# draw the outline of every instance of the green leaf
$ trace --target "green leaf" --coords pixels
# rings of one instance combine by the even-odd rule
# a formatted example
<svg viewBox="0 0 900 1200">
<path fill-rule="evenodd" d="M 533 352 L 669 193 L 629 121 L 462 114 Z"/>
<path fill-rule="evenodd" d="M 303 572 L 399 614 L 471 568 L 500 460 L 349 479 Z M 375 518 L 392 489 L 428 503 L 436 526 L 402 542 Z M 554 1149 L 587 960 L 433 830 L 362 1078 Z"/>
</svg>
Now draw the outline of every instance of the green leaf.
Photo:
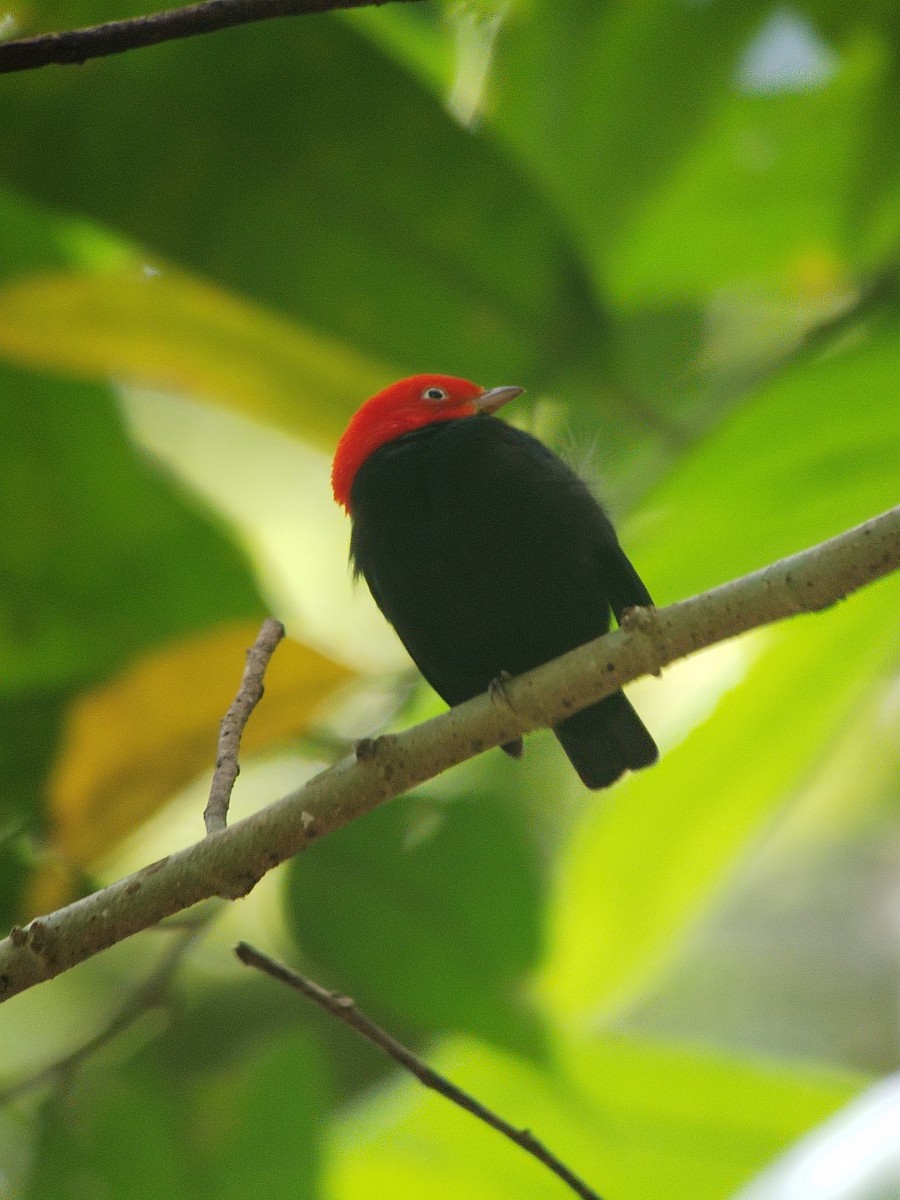
<svg viewBox="0 0 900 1200">
<path fill-rule="evenodd" d="M 634 523 L 629 548 L 657 603 L 667 603 L 710 587 L 840 532 L 896 504 L 896 466 L 900 452 L 900 408 L 895 385 L 900 371 L 900 315 L 895 308 L 859 326 L 828 353 L 805 356 L 760 389 L 686 455 L 663 483 L 649 493 Z"/>
<path fill-rule="evenodd" d="M 573 345 L 584 346 L 598 336 L 601 320 L 588 298 L 583 273 L 540 194 L 490 138 L 461 130 L 431 94 L 345 22 L 322 18 L 252 25 L 135 54 L 79 72 L 30 72 L 3 86 L 0 113 L 0 172 L 34 198 L 103 223 L 166 259 L 340 340 L 396 371 L 449 370 L 491 383 L 546 378 Z M 140 95 L 142 121 L 123 119 Z M 266 85 L 263 89 L 249 63 L 265 64 Z M 372 114 L 385 121 L 386 136 L 376 136 Z M 91 15 L 110 15 L 109 5 L 95 5 Z M 347 397 L 345 415 L 361 397 Z"/>
<path fill-rule="evenodd" d="M 0 186 L 0 354 L 19 364 L 79 378 L 130 383 L 210 400 L 330 449 L 341 431 L 347 407 L 386 384 L 391 371 L 361 355 L 343 343 L 284 319 L 167 264 L 149 267 L 142 249 L 93 223 L 62 216 L 25 201 Z"/>
<path fill-rule="evenodd" d="M 235 1068 L 207 1078 L 194 1095 L 194 1135 L 201 1148 L 196 1166 L 193 1196 L 220 1200 L 246 1200 L 254 1195 L 272 1200 L 310 1200 L 319 1194 L 320 1156 L 319 1141 L 328 1109 L 325 1064 L 308 1034 L 293 1031 L 279 1034 L 249 1048 Z"/>
<path fill-rule="evenodd" d="M 676 741 L 713 707 L 714 712 L 651 771 L 629 779 L 610 801 L 592 807 L 560 872 L 560 890 L 551 921 L 551 950 L 542 975 L 542 991 L 557 1011 L 568 1016 L 607 1013 L 629 1000 L 673 960 L 686 934 L 716 897 L 773 814 L 785 805 L 855 705 L 889 667 L 895 642 L 897 579 L 868 587 L 829 612 L 811 616 L 667 671 L 662 684 L 642 683 L 638 705 L 651 728 Z M 714 432 L 648 498 L 626 543 L 658 603 L 693 594 L 830 536 L 890 506 L 896 500 L 896 464 L 900 457 L 900 411 L 896 403 L 900 339 L 893 317 L 883 319 L 848 347 L 802 363 L 763 390 Z"/>
<path fill-rule="evenodd" d="M 104 1200 L 127 1196 L 136 1200 L 172 1200 L 197 1194 L 188 1189 L 189 1151 L 181 1132 L 180 1102 L 173 1088 L 159 1075 L 134 1066 L 103 1074 L 101 1084 L 96 1076 L 83 1078 L 72 1088 L 66 1088 L 53 1097 L 44 1109 L 31 1179 L 25 1193 L 28 1200 L 82 1200 L 87 1194 Z"/>
<path fill-rule="evenodd" d="M 895 135 L 900 123 L 900 30 L 895 9 L 887 14 L 885 35 L 879 47 L 879 68 L 871 94 L 856 153 L 847 221 L 846 236 L 854 253 L 864 264 L 876 266 L 887 254 L 895 260 L 900 252 L 900 139 Z"/>
<path fill-rule="evenodd" d="M 112 266 L 131 260 L 134 251 L 120 239 L 113 239 L 87 222 L 62 217 L 25 200 L 4 186 L 0 186 L 0 278 L 6 279 L 36 273 L 51 272 L 76 265 Z"/>
<path fill-rule="evenodd" d="M 138 648 L 224 619 L 261 614 L 261 605 L 238 551 L 149 464 L 139 458 L 126 436 L 115 403 L 104 388 L 39 378 L 0 364 L 0 396 L 6 396 L 7 427 L 0 443 L 0 664 L 0 694 L 82 683 L 100 677 Z"/>
<path fill-rule="evenodd" d="M 4 781 L 0 793 L 0 924 L 6 928 L 31 916 L 27 910 L 26 889 L 36 855 L 26 841 L 26 834 L 40 824 L 46 798 L 45 779 L 51 768 L 64 717 L 66 691 L 50 691 L 0 697 L 0 777 Z"/>
<path fill-rule="evenodd" d="M 515 804 L 498 795 L 471 795 L 441 805 L 413 796 L 398 799 L 311 847 L 291 865 L 286 893 L 287 910 L 297 943 L 334 984 L 389 1021 L 402 1020 L 422 1030 L 467 1029 L 500 1041 L 520 1041 L 530 1022 L 515 995 L 525 973 L 539 958 L 541 885 L 536 854 L 525 818 Z"/>
<path fill-rule="evenodd" d="M 729 91 L 704 134 L 636 218 L 629 236 L 615 244 L 606 264 L 606 278 L 615 301 L 626 307 L 705 296 L 724 285 L 777 286 L 799 298 L 816 296 L 839 287 L 847 271 L 865 266 L 852 252 L 863 232 L 858 224 L 850 234 L 851 177 L 848 168 L 867 115 L 875 72 L 872 54 L 864 46 L 846 54 L 835 78 L 801 93 L 760 94 Z"/>
<path fill-rule="evenodd" d="M 776 813 L 785 805 L 873 681 L 878 678 L 899 632 L 895 617 L 900 588 L 893 580 L 858 594 L 839 609 L 800 620 L 752 645 L 759 656 L 740 683 L 720 699 L 712 716 L 664 756 L 654 771 L 633 777 L 617 791 L 614 803 L 594 805 L 577 832 L 562 863 L 559 891 L 550 915 L 550 949 L 541 977 L 540 992 L 563 1019 L 608 1019 L 669 967 L 699 918 L 718 897 L 735 869 Z M 673 669 L 658 707 L 695 704 L 690 664 L 680 672 Z"/>
<path fill-rule="evenodd" d="M 332 448 L 343 427 L 342 411 L 355 400 L 375 392 L 389 381 L 389 372 L 338 342 L 294 325 L 173 268 L 161 267 L 148 274 L 134 261 L 112 270 L 31 275 L 0 288 L 0 351 L 14 362 L 80 378 L 114 380 L 208 400 L 279 427 L 323 448 Z"/>
<path fill-rule="evenodd" d="M 636 218 L 701 135 L 708 121 L 728 94 L 738 51 L 770 5 L 757 2 L 707 6 L 686 5 L 675 0 L 655 0 L 651 5 L 605 4 L 584 0 L 560 5 L 552 0 L 541 0 L 512 13 L 498 37 L 491 121 L 552 196 L 582 250 L 598 289 L 604 289 L 610 248 L 627 241 Z"/>
</svg>

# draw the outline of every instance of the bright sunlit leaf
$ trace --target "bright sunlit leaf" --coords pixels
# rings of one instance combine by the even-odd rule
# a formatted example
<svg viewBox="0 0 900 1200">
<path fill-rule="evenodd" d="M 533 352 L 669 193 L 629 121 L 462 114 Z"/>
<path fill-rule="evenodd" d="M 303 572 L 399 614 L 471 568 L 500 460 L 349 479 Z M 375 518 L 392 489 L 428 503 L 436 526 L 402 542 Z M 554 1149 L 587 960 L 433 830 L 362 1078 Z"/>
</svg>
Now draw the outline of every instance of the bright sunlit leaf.
<svg viewBox="0 0 900 1200">
<path fill-rule="evenodd" d="M 787 802 L 871 680 L 883 669 L 898 634 L 896 623 L 898 586 L 891 580 L 862 592 L 840 608 L 791 624 L 767 635 L 767 646 L 737 687 L 721 699 L 713 714 L 651 771 L 632 777 L 611 799 L 594 804 L 574 839 L 560 875 L 560 891 L 551 924 L 551 949 L 542 978 L 542 992 L 561 1016 L 585 1021 L 607 1016 L 670 964 L 689 931 L 773 815 Z M 669 703 L 678 703 L 677 688 L 670 689 Z"/>
<path fill-rule="evenodd" d="M 44 274 L 9 283 L 0 292 L 0 352 L 23 364 L 72 375 L 146 385 L 216 402 L 330 448 L 355 402 L 387 382 L 390 372 L 331 338 L 301 328 L 225 291 L 169 266 L 152 267 L 135 264 L 114 272 Z"/>
<path fill-rule="evenodd" d="M 471 1041 L 451 1041 L 429 1053 L 429 1063 L 517 1126 L 529 1129 L 601 1195 L 644 1200 L 721 1200 L 797 1135 L 835 1110 L 859 1089 L 860 1080 L 848 1074 L 742 1061 L 722 1055 L 625 1038 L 562 1043 L 555 1067 L 541 1068 Z M 424 1196 L 438 1200 L 547 1200 L 562 1193 L 562 1185 L 521 1150 L 449 1102 L 404 1077 L 347 1114 L 337 1128 L 331 1147 L 328 1200 L 366 1200 L 373 1195 Z"/>
</svg>

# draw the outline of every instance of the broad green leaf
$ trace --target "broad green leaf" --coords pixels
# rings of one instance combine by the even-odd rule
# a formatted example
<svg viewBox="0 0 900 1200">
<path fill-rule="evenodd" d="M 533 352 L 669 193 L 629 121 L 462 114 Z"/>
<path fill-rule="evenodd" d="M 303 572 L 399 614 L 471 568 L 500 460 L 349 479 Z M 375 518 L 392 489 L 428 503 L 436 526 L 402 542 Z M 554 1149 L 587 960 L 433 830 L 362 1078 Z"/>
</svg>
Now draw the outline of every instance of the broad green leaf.
<svg viewBox="0 0 900 1200">
<path fill-rule="evenodd" d="M 236 1065 L 210 1076 L 194 1090 L 192 1134 L 199 1151 L 195 1163 L 193 1196 L 213 1200 L 246 1200 L 254 1195 L 272 1200 L 311 1200 L 319 1194 L 320 1155 L 319 1142 L 328 1110 L 327 1069 L 308 1034 L 288 1031 L 257 1044 L 250 1043 Z M 306 1003 L 297 995 L 297 1006 Z"/>
<path fill-rule="evenodd" d="M 0 776 L 5 781 L 0 797 L 0 843 L 5 845 L 21 830 L 28 827 L 40 814 L 44 780 L 61 733 L 64 708 L 68 697 L 65 691 L 39 691 L 22 695 L 16 694 L 0 698 Z"/>
<path fill-rule="evenodd" d="M 127 440 L 115 403 L 104 388 L 41 378 L 0 364 L 0 411 L 6 419 L 0 452 L 0 696 L 78 685 L 103 676 L 137 649 L 221 620 L 248 616 L 263 611 L 239 553 Z"/>
<path fill-rule="evenodd" d="M 24 275 L 49 272 L 75 267 L 114 268 L 137 260 L 136 251 L 120 238 L 113 238 L 91 223 L 44 209 L 0 184 L 0 279 L 6 280 Z"/>
<path fill-rule="evenodd" d="M 684 157 L 666 184 L 637 215 L 629 236 L 617 242 L 607 262 L 605 278 L 616 301 L 626 307 L 705 296 L 723 286 L 767 284 L 799 298 L 819 296 L 841 285 L 844 274 L 863 264 L 851 258 L 852 244 L 848 239 L 848 216 L 853 182 L 847 164 L 854 155 L 875 74 L 872 54 L 863 47 L 846 56 L 836 77 L 804 92 L 764 94 L 735 91 L 728 94 L 692 152 Z M 861 241 L 861 229 L 856 226 L 852 240 Z"/>
<path fill-rule="evenodd" d="M 136 261 L 123 269 L 85 274 L 42 274 L 17 280 L 0 289 L 0 355 L 29 366 L 80 377 L 138 384 L 216 402 L 292 432 L 315 444 L 331 449 L 342 429 L 342 415 L 389 381 L 390 373 L 337 342 L 295 326 L 225 292 L 165 265 L 149 271 Z"/>
<path fill-rule="evenodd" d="M 71 705 L 49 783 L 51 849 L 70 865 L 86 868 L 215 761 L 218 726 L 235 695 L 244 665 L 244 653 L 259 631 L 255 621 L 222 626 L 148 652 L 128 664 L 116 677 L 76 697 Z M 274 746 L 305 733 L 324 703 L 352 678 L 354 672 L 298 642 L 288 639 L 279 646 L 266 673 L 265 696 L 251 717 L 240 744 L 244 754 Z"/>
<path fill-rule="evenodd" d="M 654 1200 L 720 1200 L 795 1137 L 845 1102 L 860 1086 L 854 1077 L 810 1069 L 776 1067 L 625 1038 L 561 1045 L 557 1069 L 545 1071 L 471 1041 L 447 1042 L 430 1053 L 429 1063 L 519 1128 L 526 1127 L 602 1196 Z M 563 1184 L 518 1148 L 442 1098 L 405 1079 L 372 1096 L 338 1125 L 332 1146 L 326 1194 L 330 1200 L 356 1200 L 385 1193 L 398 1198 L 427 1195 L 437 1200 L 466 1196 L 468 1200 L 534 1200 L 559 1196 Z"/>
<path fill-rule="evenodd" d="M 51 690 L 0 698 L 0 778 L 4 780 L 0 795 L 0 924 L 7 927 L 47 908 L 32 909 L 29 882 L 36 854 L 28 839 L 29 832 L 41 822 L 45 800 L 45 780 L 50 768 L 61 729 L 67 694 Z"/>
<path fill-rule="evenodd" d="M 0 836 L 0 920 L 5 928 L 9 928 L 27 918 L 26 889 L 31 872 L 32 862 L 24 838 L 18 837 L 8 831 L 4 836 Z"/>
<path fill-rule="evenodd" d="M 659 766 L 632 779 L 591 810 L 564 863 L 542 988 L 557 1010 L 570 1016 L 605 1013 L 630 998 L 672 959 L 685 933 L 709 905 L 774 812 L 785 804 L 856 702 L 892 663 L 896 636 L 897 580 L 891 579 L 866 589 L 829 612 L 804 618 L 750 641 L 747 674 L 685 742 L 665 752 Z M 900 410 L 896 403 L 900 342 L 894 322 L 885 320 L 849 348 L 803 363 L 768 387 L 699 445 L 649 498 L 626 545 L 660 604 L 697 592 L 809 545 L 890 506 L 896 500 L 896 466 L 900 453 Z M 696 708 L 691 663 L 667 672 L 661 685 L 642 685 L 650 728 L 674 723 L 681 708 Z"/>
<path fill-rule="evenodd" d="M 900 587 L 891 580 L 866 590 L 831 612 L 805 618 L 768 635 L 757 660 L 740 683 L 720 700 L 712 716 L 663 757 L 660 765 L 627 781 L 609 802 L 594 805 L 576 833 L 561 865 L 559 891 L 550 917 L 550 950 L 540 979 L 540 992 L 559 1016 L 580 1021 L 609 1018 L 671 964 L 683 942 L 775 813 L 786 803 L 864 693 L 868 683 L 889 665 L 900 629 L 895 621 Z M 679 703 L 679 675 L 674 671 L 661 703 Z"/>
<path fill-rule="evenodd" d="M 97 221 L 183 268 L 355 348 L 396 371 L 448 370 L 489 383 L 553 378 L 560 358 L 602 337 L 602 320 L 589 297 L 582 270 L 542 195 L 491 138 L 461 130 L 434 97 L 346 22 L 302 18 L 293 23 L 266 22 L 153 49 L 75 71 L 30 72 L 0 86 L 0 174 L 34 199 Z M 121 14 L 105 3 L 83 7 L 94 18 Z M 139 95 L 142 120 L 125 119 Z M 265 68 L 266 86 L 261 87 L 254 63 Z"/>
<path fill-rule="evenodd" d="M 897 380 L 900 375 L 900 316 L 894 309 L 858 327 L 828 353 L 804 356 L 753 395 L 685 456 L 664 482 L 650 492 L 634 520 L 629 549 L 657 603 L 667 603 L 710 587 L 816 543 L 893 506 L 897 500 L 897 463 L 900 458 L 900 407 L 897 403 Z"/>
<path fill-rule="evenodd" d="M 900 138 L 895 134 L 900 125 L 900 41 L 894 10 L 887 18 L 885 35 L 879 48 L 880 68 L 870 98 L 865 122 L 861 128 L 854 164 L 855 170 L 852 181 L 846 235 L 853 250 L 865 264 L 877 265 L 888 254 L 895 262 L 900 244 Z"/>
<path fill-rule="evenodd" d="M 183 1136 L 180 1115 L 181 1101 L 173 1086 L 160 1075 L 132 1066 L 99 1075 L 94 1065 L 88 1075 L 50 1098 L 42 1114 L 32 1176 L 24 1193 L 27 1200 L 81 1200 L 88 1195 L 106 1198 L 127 1196 L 136 1200 L 175 1200 L 197 1194 L 189 1188 L 190 1151 Z"/>
<path fill-rule="evenodd" d="M 462 20 L 468 15 L 476 20 L 484 14 L 485 4 L 469 5 L 465 13 L 442 0 L 435 4 L 394 5 L 380 13 L 371 6 L 349 11 L 345 19 L 356 29 L 363 32 L 400 64 L 423 81 L 443 100 L 452 88 L 457 58 L 454 36 L 457 16 Z"/>
<path fill-rule="evenodd" d="M 557 204 L 591 268 L 597 290 L 604 290 L 609 249 L 629 237 L 635 220 L 696 141 L 729 92 L 738 52 L 770 6 L 759 2 L 708 6 L 686 5 L 673 0 L 637 5 L 578 0 L 562 5 L 549 0 L 514 8 L 498 36 L 491 120 L 520 161 L 525 162 Z"/>
<path fill-rule="evenodd" d="M 297 943 L 335 985 L 385 1017 L 423 1030 L 466 1029 L 499 1041 L 520 1043 L 531 1022 L 516 995 L 524 974 L 539 958 L 541 885 L 536 854 L 525 817 L 514 803 L 497 794 L 480 794 L 436 804 L 416 795 L 397 800 L 314 845 L 290 866 L 286 897 L 287 909 Z"/>
</svg>

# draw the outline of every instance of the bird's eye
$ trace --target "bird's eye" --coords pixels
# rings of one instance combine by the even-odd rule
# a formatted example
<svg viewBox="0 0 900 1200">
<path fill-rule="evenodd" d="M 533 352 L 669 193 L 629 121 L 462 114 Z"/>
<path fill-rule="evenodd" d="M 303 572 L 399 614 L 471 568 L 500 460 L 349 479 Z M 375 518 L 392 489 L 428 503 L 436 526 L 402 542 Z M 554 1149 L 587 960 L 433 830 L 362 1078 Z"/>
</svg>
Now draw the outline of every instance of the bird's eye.
<svg viewBox="0 0 900 1200">
<path fill-rule="evenodd" d="M 449 399 L 449 393 L 443 388 L 433 386 L 426 389 L 422 394 L 422 399 L 434 402 L 439 402 Z"/>
</svg>

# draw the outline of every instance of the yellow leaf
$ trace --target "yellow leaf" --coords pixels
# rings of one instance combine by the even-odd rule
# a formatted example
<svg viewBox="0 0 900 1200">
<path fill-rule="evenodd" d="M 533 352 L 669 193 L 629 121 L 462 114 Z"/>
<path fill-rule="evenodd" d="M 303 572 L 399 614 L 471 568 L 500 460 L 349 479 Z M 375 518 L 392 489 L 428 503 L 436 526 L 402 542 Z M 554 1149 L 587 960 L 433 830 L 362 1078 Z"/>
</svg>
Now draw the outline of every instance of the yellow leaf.
<svg viewBox="0 0 900 1200">
<path fill-rule="evenodd" d="M 71 866 L 84 868 L 133 830 L 201 772 L 214 766 L 219 723 L 234 697 L 244 665 L 245 652 L 259 632 L 256 622 L 232 623 L 143 655 L 118 677 L 79 696 L 70 709 L 58 758 L 50 780 L 50 809 L 53 849 Z M 306 732 L 322 704 L 355 675 L 351 670 L 300 643 L 287 639 L 277 649 L 265 677 L 265 697 L 251 717 L 242 741 L 242 753 L 258 751 Z"/>
<path fill-rule="evenodd" d="M 287 431 L 321 447 L 331 449 L 348 416 L 364 398 L 385 385 L 391 372 L 336 340 L 301 327 L 199 279 L 167 266 L 151 271 L 132 263 L 102 272 L 45 274 L 17 281 L 0 289 L 0 353 L 18 362 L 79 377 L 109 379 L 210 400 Z"/>
</svg>

